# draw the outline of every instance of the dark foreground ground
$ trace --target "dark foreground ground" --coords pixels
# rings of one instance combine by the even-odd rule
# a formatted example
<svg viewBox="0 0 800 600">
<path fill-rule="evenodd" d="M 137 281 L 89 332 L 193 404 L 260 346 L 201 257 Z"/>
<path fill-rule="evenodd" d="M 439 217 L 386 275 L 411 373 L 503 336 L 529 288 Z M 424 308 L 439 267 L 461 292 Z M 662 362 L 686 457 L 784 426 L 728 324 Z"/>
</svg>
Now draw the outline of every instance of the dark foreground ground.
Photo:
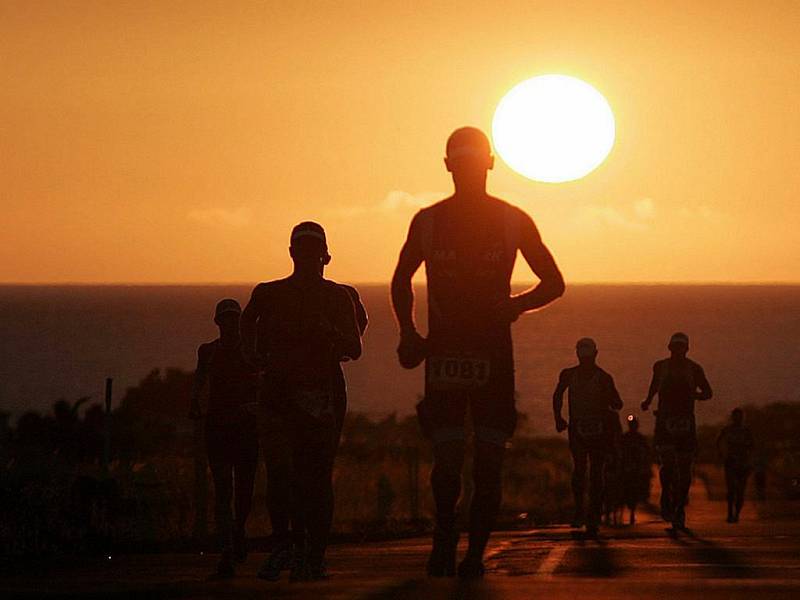
<svg viewBox="0 0 800 600">
<path fill-rule="evenodd" d="M 345 544 L 332 547 L 329 554 L 331 579 L 324 582 L 292 584 L 285 580 L 274 584 L 258 580 L 254 574 L 264 554 L 252 554 L 231 582 L 205 582 L 215 563 L 215 556 L 190 554 L 115 556 L 58 566 L 32 565 L 4 572 L 0 597 L 92 596 L 99 598 L 291 598 L 295 599 L 372 598 L 426 599 L 449 598 L 502 599 L 552 598 L 701 598 L 800 599 L 800 518 L 792 514 L 797 508 L 790 505 L 746 505 L 741 523 L 733 526 L 724 522 L 724 505 L 708 500 L 702 483 L 694 486 L 689 516 L 692 533 L 671 537 L 652 512 L 643 512 L 636 527 L 606 528 L 600 541 L 583 541 L 565 526 L 495 534 L 487 557 L 488 574 L 482 581 L 466 584 L 454 579 L 428 579 L 423 572 L 429 541 L 425 539 L 359 544 Z"/>
</svg>

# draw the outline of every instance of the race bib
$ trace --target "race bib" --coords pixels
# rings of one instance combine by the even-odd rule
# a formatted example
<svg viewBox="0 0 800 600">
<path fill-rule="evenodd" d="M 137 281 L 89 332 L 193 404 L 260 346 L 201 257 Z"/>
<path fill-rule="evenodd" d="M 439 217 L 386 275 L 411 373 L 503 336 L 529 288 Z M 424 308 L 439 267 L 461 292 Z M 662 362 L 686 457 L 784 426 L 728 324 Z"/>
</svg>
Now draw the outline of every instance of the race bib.
<svg viewBox="0 0 800 600">
<path fill-rule="evenodd" d="M 603 434 L 604 430 L 603 420 L 599 418 L 593 419 L 581 419 L 576 422 L 576 429 L 578 434 L 584 437 L 594 437 Z"/>
<path fill-rule="evenodd" d="M 332 395 L 330 391 L 326 389 L 321 389 L 307 388 L 295 391 L 291 396 L 292 402 L 301 410 L 316 419 L 322 419 L 328 416 L 333 416 L 334 412 Z"/>
<path fill-rule="evenodd" d="M 692 428 L 692 420 L 688 417 L 667 417 L 665 424 L 665 428 L 668 433 L 673 434 L 685 434 L 691 432 Z"/>
<path fill-rule="evenodd" d="M 433 356 L 428 358 L 426 375 L 429 388 L 439 390 L 455 390 L 479 388 L 488 382 L 490 371 L 490 361 L 483 359 L 468 357 Z"/>
</svg>

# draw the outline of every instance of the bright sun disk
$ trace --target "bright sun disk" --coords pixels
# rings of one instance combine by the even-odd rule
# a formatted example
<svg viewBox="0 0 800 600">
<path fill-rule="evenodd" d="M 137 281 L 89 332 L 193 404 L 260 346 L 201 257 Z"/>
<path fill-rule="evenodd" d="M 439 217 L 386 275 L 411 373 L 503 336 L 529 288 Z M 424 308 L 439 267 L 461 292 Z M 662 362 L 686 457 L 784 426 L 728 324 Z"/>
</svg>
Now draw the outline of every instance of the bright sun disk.
<svg viewBox="0 0 800 600">
<path fill-rule="evenodd" d="M 580 79 L 563 75 L 552 74 L 535 77 L 518 84 L 505 95 L 497 106 L 492 123 L 492 133 L 495 150 L 512 169 L 524 176 L 537 181 L 555 183 L 579 179 L 594 170 L 605 160 L 614 144 L 615 134 L 615 119 L 608 102 L 595 88 Z"/>
</svg>

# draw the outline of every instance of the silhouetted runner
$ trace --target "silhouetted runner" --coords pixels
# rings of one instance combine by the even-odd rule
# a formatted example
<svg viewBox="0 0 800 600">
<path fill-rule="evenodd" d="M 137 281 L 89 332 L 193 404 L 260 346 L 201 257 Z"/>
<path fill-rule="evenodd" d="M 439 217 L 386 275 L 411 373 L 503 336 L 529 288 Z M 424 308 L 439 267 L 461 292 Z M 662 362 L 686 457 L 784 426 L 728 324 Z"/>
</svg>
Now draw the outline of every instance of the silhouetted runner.
<svg viewBox="0 0 800 600">
<path fill-rule="evenodd" d="M 198 350 L 198 362 L 193 384 L 190 412 L 190 418 L 198 419 L 202 417 L 200 398 L 205 387 L 208 386 L 208 404 L 205 416 L 205 437 L 209 463 L 215 487 L 215 520 L 221 555 L 216 575 L 222 578 L 232 577 L 234 573 L 233 559 L 243 562 L 246 556 L 245 539 L 245 524 L 251 508 L 254 480 L 258 457 L 258 437 L 253 415 L 245 407 L 256 399 L 257 371 L 243 359 L 239 334 L 240 306 L 236 300 L 224 299 L 217 303 L 214 320 L 221 334 L 218 339 L 201 345 Z M 232 499 L 235 507 L 234 516 L 230 515 Z"/>
<path fill-rule="evenodd" d="M 322 579 L 327 576 L 324 560 L 333 514 L 332 470 L 345 410 L 341 391 L 342 379 L 339 361 L 361 357 L 361 343 L 354 306 L 348 291 L 338 284 L 322 277 L 322 267 L 330 262 L 325 232 L 319 224 L 303 221 L 292 230 L 290 252 L 295 268 L 290 277 L 257 285 L 242 316 L 241 327 L 244 351 L 248 361 L 264 369 L 263 395 L 269 420 L 282 424 L 291 452 L 291 506 L 292 522 L 303 525 L 303 531 L 293 530 L 293 555 L 290 579 L 294 581 Z M 270 575 L 267 569 L 262 569 L 262 576 Z"/>
<path fill-rule="evenodd" d="M 290 523 L 297 539 L 302 540 L 305 534 L 306 524 L 300 521 L 301 516 L 296 511 L 292 519 L 292 459 L 291 444 L 282 416 L 271 411 L 262 415 L 261 430 L 261 442 L 267 474 L 267 505 L 272 527 L 273 548 L 258 572 L 260 578 L 274 581 L 280 578 L 281 571 L 290 569 L 294 558 L 294 547 L 290 532 Z M 338 366 L 335 376 L 337 427 L 340 433 L 344 418 L 347 403 L 346 382 L 342 369 Z M 356 311 L 356 319 L 360 334 L 364 333 L 368 324 L 368 317 L 357 290 L 351 286 L 339 284 L 350 296 Z M 324 274 L 324 263 L 320 263 L 320 273 Z"/>
<path fill-rule="evenodd" d="M 646 502 L 649 498 L 651 473 L 650 449 L 646 437 L 639 432 L 639 421 L 635 416 L 629 415 L 627 421 L 629 430 L 623 434 L 621 444 L 622 466 L 622 485 L 624 501 L 630 512 L 629 521 L 631 525 L 635 524 L 637 504 Z"/>
<path fill-rule="evenodd" d="M 751 456 L 753 448 L 753 439 L 750 429 L 744 425 L 744 413 L 742 409 L 737 408 L 732 411 L 730 424 L 722 429 L 716 441 L 717 449 L 724 461 L 725 476 L 727 489 L 728 519 L 729 524 L 739 522 L 739 516 L 743 505 L 747 481 L 751 468 Z"/>
<path fill-rule="evenodd" d="M 701 366 L 688 358 L 689 340 L 687 335 L 679 332 L 672 336 L 668 345 L 672 356 L 654 363 L 653 374 L 647 398 L 641 405 L 642 410 L 647 411 L 656 394 L 659 398 L 654 441 L 660 464 L 660 477 L 662 489 L 661 502 L 662 519 L 672 523 L 674 531 L 685 530 L 685 508 L 691 483 L 692 467 L 697 448 L 696 429 L 694 410 L 695 401 L 709 400 L 712 396 L 712 391 Z"/>
<path fill-rule="evenodd" d="M 623 406 L 612 377 L 596 364 L 597 348 L 592 338 L 581 338 L 575 346 L 579 364 L 561 371 L 553 396 L 553 408 L 556 430 L 561 433 L 568 428 L 570 449 L 574 466 L 572 484 L 575 506 L 573 527 L 581 527 L 585 521 L 586 533 L 590 536 L 597 536 L 602 508 L 604 487 L 604 470 L 608 455 L 615 449 L 617 411 Z M 589 471 L 589 512 L 584 514 L 584 494 L 586 482 L 587 466 Z M 569 409 L 569 423 L 562 417 L 563 397 L 568 391 Z"/>
<path fill-rule="evenodd" d="M 469 548 L 457 571 L 461 577 L 477 577 L 484 572 L 482 557 L 501 502 L 501 472 L 505 445 L 514 432 L 516 422 L 511 324 L 522 313 L 546 305 L 564 293 L 564 280 L 531 219 L 524 212 L 486 193 L 486 176 L 494 161 L 487 137 L 478 129 L 468 127 L 456 130 L 447 141 L 445 164 L 453 179 L 455 194 L 417 213 L 412 222 L 393 277 L 392 298 L 400 329 L 398 356 L 403 367 L 413 368 L 425 360 L 425 396 L 417 408 L 423 432 L 433 443 L 434 464 L 431 479 L 436 506 L 436 527 L 427 572 L 433 576 L 454 576 L 457 536 L 455 508 L 460 492 L 465 443 L 465 416 L 469 407 L 475 436 L 474 491 L 469 519 Z M 428 289 L 428 339 L 417 332 L 413 316 L 412 276 L 425 261 Z M 511 297 L 510 278 L 518 249 L 541 281 L 534 290 Z"/>
</svg>

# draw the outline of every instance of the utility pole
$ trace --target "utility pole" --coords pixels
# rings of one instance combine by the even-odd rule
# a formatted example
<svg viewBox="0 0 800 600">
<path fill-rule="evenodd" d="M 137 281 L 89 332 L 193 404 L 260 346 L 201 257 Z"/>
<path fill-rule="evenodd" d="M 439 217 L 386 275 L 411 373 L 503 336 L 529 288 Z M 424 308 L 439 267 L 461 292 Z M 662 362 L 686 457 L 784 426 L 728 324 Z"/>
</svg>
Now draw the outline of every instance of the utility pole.
<svg viewBox="0 0 800 600">
<path fill-rule="evenodd" d="M 111 415 L 112 393 L 113 379 L 108 377 L 105 383 L 105 404 L 104 427 L 104 437 L 103 460 L 102 465 L 104 474 L 108 473 L 110 463 L 111 437 Z"/>
</svg>

